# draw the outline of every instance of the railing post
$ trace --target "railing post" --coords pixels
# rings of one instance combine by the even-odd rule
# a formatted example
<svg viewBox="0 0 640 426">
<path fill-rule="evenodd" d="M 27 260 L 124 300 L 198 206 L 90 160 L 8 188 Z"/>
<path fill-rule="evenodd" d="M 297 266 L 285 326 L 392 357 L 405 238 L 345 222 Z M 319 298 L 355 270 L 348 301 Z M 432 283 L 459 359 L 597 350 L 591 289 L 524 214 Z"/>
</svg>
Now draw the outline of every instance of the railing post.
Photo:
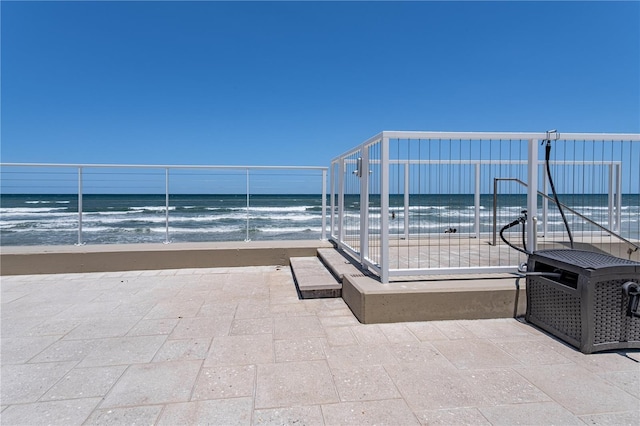
<svg viewBox="0 0 640 426">
<path fill-rule="evenodd" d="M 327 202 L 326 204 L 327 184 L 327 172 L 324 168 L 322 171 L 322 223 L 321 240 L 326 240 L 326 210 Z"/>
<path fill-rule="evenodd" d="M 249 184 L 249 170 L 247 167 L 246 172 L 246 235 L 245 242 L 247 242 L 251 241 L 249 237 L 249 228 L 250 222 L 249 209 L 250 205 Z"/>
<path fill-rule="evenodd" d="M 614 197 L 615 187 L 614 168 L 614 164 L 609 164 L 608 168 L 609 174 L 608 178 L 609 182 L 608 189 L 608 227 L 615 231 L 614 208 Z"/>
<path fill-rule="evenodd" d="M 608 221 L 609 229 L 619 234 L 620 229 L 622 198 L 621 194 L 622 186 L 620 172 L 620 164 L 612 163 L 608 166 L 609 170 L 608 211 Z"/>
<path fill-rule="evenodd" d="M 492 241 L 494 247 L 497 243 L 497 199 L 498 181 L 498 178 L 494 178 L 493 181 L 493 226 L 492 231 L 493 237 Z"/>
<path fill-rule="evenodd" d="M 480 163 L 475 163 L 475 184 L 474 201 L 474 205 L 475 213 L 474 218 L 475 238 L 480 239 L 480 176 L 481 169 L 480 167 Z M 495 240 L 494 243 L 495 246 Z"/>
<path fill-rule="evenodd" d="M 364 144 L 361 149 L 358 167 L 358 175 L 360 179 L 360 258 L 362 266 L 365 267 L 365 258 L 369 258 L 369 180 L 370 176 L 369 171 L 369 147 Z"/>
<path fill-rule="evenodd" d="M 532 252 L 536 250 L 536 231 L 537 217 L 538 177 L 539 162 L 538 159 L 538 140 L 534 139 L 530 139 L 528 145 L 528 174 L 527 197 L 527 207 L 528 219 L 526 224 L 527 244 L 528 249 Z"/>
<path fill-rule="evenodd" d="M 165 239 L 164 244 L 170 244 L 169 233 L 169 168 L 166 168 L 165 171 Z"/>
<path fill-rule="evenodd" d="M 389 138 L 383 135 L 381 142 L 381 151 L 380 155 L 381 159 L 380 170 L 380 191 L 381 225 L 380 236 L 381 244 L 380 263 L 381 273 L 380 277 L 383 284 L 389 283 L 389 221 Z"/>
<path fill-rule="evenodd" d="M 621 168 L 621 164 L 616 164 L 615 168 L 616 172 L 615 174 L 616 184 L 616 209 L 615 226 L 614 230 L 617 234 L 621 232 L 622 208 L 622 185 Z"/>
<path fill-rule="evenodd" d="M 404 239 L 409 240 L 410 235 L 409 231 L 410 197 L 410 165 L 408 159 L 404 166 L 404 221 Z"/>
<path fill-rule="evenodd" d="M 345 158 L 341 157 L 339 160 L 338 193 L 338 225 L 337 223 L 338 228 L 337 233 L 340 244 L 343 244 L 344 240 L 344 204 L 345 182 Z"/>
<path fill-rule="evenodd" d="M 335 187 L 336 183 L 335 168 L 335 164 L 332 162 L 330 166 L 329 182 L 330 188 L 330 230 L 329 234 L 332 238 L 335 234 Z"/>
<path fill-rule="evenodd" d="M 83 222 L 83 168 L 78 166 L 78 239 L 76 245 L 81 246 L 79 245 L 84 245 L 83 238 L 82 226 Z"/>
<path fill-rule="evenodd" d="M 549 203 L 547 198 L 543 197 L 542 201 L 543 205 L 542 207 L 543 227 L 543 233 L 542 235 L 546 237 L 548 234 L 548 205 Z M 548 194 L 548 176 L 545 167 L 542 177 L 542 188 L 544 195 Z"/>
</svg>

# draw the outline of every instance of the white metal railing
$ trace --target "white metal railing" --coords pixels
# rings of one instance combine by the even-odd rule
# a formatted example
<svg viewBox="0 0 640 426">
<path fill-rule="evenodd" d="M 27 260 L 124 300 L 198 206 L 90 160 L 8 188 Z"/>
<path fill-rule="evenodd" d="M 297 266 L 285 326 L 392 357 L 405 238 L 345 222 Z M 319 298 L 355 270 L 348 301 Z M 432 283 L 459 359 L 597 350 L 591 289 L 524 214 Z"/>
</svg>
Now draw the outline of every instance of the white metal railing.
<svg viewBox="0 0 640 426">
<path fill-rule="evenodd" d="M 494 219 L 503 225 L 510 222 L 523 210 L 530 212 L 526 227 L 526 240 L 535 246 L 566 245 L 566 235 L 559 223 L 556 206 L 540 195 L 549 193 L 544 154 L 539 142 L 549 139 L 552 146 L 550 166 L 561 200 L 571 211 L 571 225 L 581 244 L 609 252 L 626 239 L 634 245 L 640 237 L 640 134 L 559 134 L 555 132 L 529 133 L 413 132 L 384 131 L 334 159 L 331 165 L 331 239 L 386 282 L 391 278 L 411 275 L 495 272 L 513 271 L 524 257 L 504 244 L 490 245 Z M 492 212 L 494 179 L 506 180 L 501 186 L 497 218 Z M 624 240 L 617 239 L 614 233 L 619 233 Z M 522 186 L 515 181 L 527 183 Z"/>
<path fill-rule="evenodd" d="M 268 222 L 270 213 L 279 214 L 281 223 L 297 221 L 304 225 L 300 230 L 285 228 L 279 234 L 277 226 L 268 230 L 279 239 L 293 234 L 297 239 L 316 235 L 321 239 L 326 239 L 327 168 L 314 166 L 239 166 L 87 164 L 15 163 L 1 163 L 0 168 L 2 175 L 1 183 L 0 232 L 3 244 L 7 244 L 10 233 L 28 222 L 33 230 L 39 230 L 37 220 L 24 215 L 34 215 L 37 208 L 12 207 L 11 203 L 17 196 L 65 194 L 66 211 L 75 210 L 76 245 L 83 245 L 92 232 L 83 227 L 89 214 L 116 214 L 121 206 L 108 205 L 110 201 L 103 201 L 99 212 L 87 212 L 88 198 L 129 195 L 132 202 L 138 196 L 145 200 L 152 194 L 154 204 L 149 209 L 155 216 L 138 216 L 133 220 L 141 222 L 148 220 L 157 224 L 162 213 L 164 243 L 171 243 L 173 235 L 189 231 L 201 241 L 217 241 L 216 236 L 208 230 L 170 228 L 171 223 L 185 218 L 172 217 L 177 208 L 188 210 L 192 206 L 174 206 L 173 202 L 186 194 L 196 203 L 207 196 L 210 202 L 215 198 L 221 198 L 220 203 L 232 201 L 234 206 L 216 204 L 214 208 L 204 206 L 202 214 L 192 220 L 208 220 L 207 225 L 213 227 L 215 220 L 232 220 L 213 216 L 215 211 L 233 209 L 234 231 L 223 239 L 239 238 L 239 215 L 244 214 L 244 240 L 249 242 L 258 230 L 253 229 L 251 223 L 260 220 Z M 91 242 L 122 242 L 122 238 L 114 236 L 113 240 L 105 239 Z M 37 238 L 31 238 L 29 244 L 41 244 Z M 56 201 L 22 201 L 27 203 L 60 202 Z M 67 241 L 56 238 L 54 243 L 63 244 Z M 306 199 L 311 199 L 311 206 L 304 206 Z M 158 228 L 153 227 L 154 235 L 159 235 Z M 21 218 L 22 222 L 11 221 L 16 217 Z M 257 211 L 263 212 L 263 216 L 257 217 Z M 156 241 L 155 237 L 143 241 Z M 58 207 L 49 210 L 63 209 Z"/>
<path fill-rule="evenodd" d="M 561 203 L 561 207 L 582 220 L 590 224 L 604 232 L 610 234 L 615 234 L 614 236 L 621 241 L 627 244 L 633 251 L 640 250 L 640 242 L 636 243 L 628 240 L 624 237 L 618 234 L 621 224 L 622 208 L 616 208 L 613 206 L 622 206 L 622 194 L 618 192 L 614 194 L 610 192 L 608 197 L 609 201 L 607 208 L 608 214 L 608 228 L 573 209 L 565 204 Z M 525 187 L 528 185 L 517 178 L 494 178 L 493 209 L 493 217 L 492 244 L 497 246 L 497 238 L 498 230 L 497 217 L 498 183 L 501 181 L 513 181 Z M 552 197 L 538 190 L 538 194 L 543 198 L 543 208 L 542 213 L 543 235 L 548 232 L 548 205 L 549 201 L 556 202 Z M 619 164 L 609 164 L 610 167 L 617 171 L 616 176 L 616 181 L 619 181 L 619 173 L 620 169 Z"/>
</svg>

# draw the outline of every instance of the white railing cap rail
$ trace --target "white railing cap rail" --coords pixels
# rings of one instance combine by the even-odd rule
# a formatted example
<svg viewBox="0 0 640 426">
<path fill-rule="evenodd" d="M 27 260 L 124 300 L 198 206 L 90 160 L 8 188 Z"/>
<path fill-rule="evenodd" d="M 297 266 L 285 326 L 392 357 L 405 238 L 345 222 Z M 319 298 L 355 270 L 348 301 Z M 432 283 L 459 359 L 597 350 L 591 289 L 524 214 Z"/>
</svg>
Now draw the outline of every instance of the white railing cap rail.
<svg viewBox="0 0 640 426">
<path fill-rule="evenodd" d="M 293 170 L 328 170 L 327 166 L 260 166 L 238 165 L 161 165 L 139 164 L 105 164 L 83 163 L 0 163 L 0 167 L 10 166 L 13 167 L 44 167 L 89 168 L 131 168 L 154 169 L 222 169 L 253 170 L 280 170 L 284 169 Z"/>
<path fill-rule="evenodd" d="M 384 138 L 395 139 L 426 139 L 479 140 L 530 140 L 532 139 L 543 140 L 551 136 L 554 140 L 574 140 L 578 141 L 582 140 L 595 141 L 632 141 L 636 142 L 640 141 L 640 133 L 574 133 L 552 132 L 456 132 L 434 131 L 382 131 L 341 155 L 334 158 L 331 163 L 353 154 L 364 147 L 376 142 Z"/>
<path fill-rule="evenodd" d="M 398 138 L 452 139 L 473 140 L 513 139 L 516 140 L 545 139 L 550 136 L 555 140 L 584 140 L 607 141 L 640 141 L 640 134 L 636 133 L 595 133 L 533 132 L 433 132 L 411 131 L 382 131 L 379 137 Z"/>
</svg>

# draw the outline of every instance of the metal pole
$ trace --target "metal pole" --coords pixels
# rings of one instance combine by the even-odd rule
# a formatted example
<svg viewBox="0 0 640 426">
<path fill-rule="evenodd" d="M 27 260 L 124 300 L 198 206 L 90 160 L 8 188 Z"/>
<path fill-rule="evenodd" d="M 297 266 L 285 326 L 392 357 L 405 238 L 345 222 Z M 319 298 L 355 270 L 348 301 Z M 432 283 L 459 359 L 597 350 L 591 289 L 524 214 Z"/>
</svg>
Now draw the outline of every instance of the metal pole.
<svg viewBox="0 0 640 426">
<path fill-rule="evenodd" d="M 345 159 L 340 157 L 339 161 L 338 182 L 338 213 L 337 234 L 340 244 L 344 243 L 344 217 L 345 183 L 345 176 L 346 172 L 345 167 Z"/>
<path fill-rule="evenodd" d="M 250 202 L 249 189 L 249 169 L 246 169 L 246 235 L 245 242 L 249 242 L 250 241 L 249 234 L 249 220 L 250 222 L 249 213 Z"/>
<path fill-rule="evenodd" d="M 369 170 L 369 147 L 365 145 L 361 150 L 360 157 L 358 160 L 358 173 L 360 180 L 360 259 L 362 266 L 365 266 L 365 258 L 369 258 L 369 181 L 370 177 Z"/>
<path fill-rule="evenodd" d="M 385 284 L 389 283 L 389 259 L 390 255 L 389 250 L 389 138 L 384 136 L 381 140 L 381 148 L 380 183 L 381 231 L 380 229 L 381 249 L 380 269 L 381 273 L 381 283 Z"/>
<path fill-rule="evenodd" d="M 165 229 L 165 244 L 170 244 L 169 235 L 169 170 L 167 167 L 165 170 Z"/>
<path fill-rule="evenodd" d="M 84 245 L 83 238 L 82 228 L 83 210 L 83 168 L 78 166 L 78 239 L 76 245 L 81 246 L 79 245 Z"/>
<path fill-rule="evenodd" d="M 335 209 L 335 198 L 336 194 L 335 193 L 336 177 L 335 164 L 331 162 L 330 181 L 330 198 L 331 196 L 330 203 L 330 231 L 329 235 L 332 237 L 336 235 L 335 228 L 335 219 L 336 214 Z"/>
<path fill-rule="evenodd" d="M 548 235 L 548 199 L 545 197 L 543 197 L 542 215 L 543 219 L 543 231 L 542 235 L 544 236 Z M 543 176 L 543 182 L 542 187 L 544 194 L 548 194 L 548 178 L 545 166 Z"/>
<path fill-rule="evenodd" d="M 621 164 L 616 164 L 616 171 L 615 175 L 617 192 L 616 193 L 616 214 L 615 225 L 614 232 L 620 233 L 621 229 L 622 195 L 622 187 L 621 168 Z"/>
<path fill-rule="evenodd" d="M 497 242 L 496 238 L 497 224 L 497 196 L 498 182 L 498 178 L 494 178 L 493 191 L 493 246 L 496 246 Z"/>
<path fill-rule="evenodd" d="M 527 207 L 529 220 L 527 222 L 527 240 L 529 243 L 530 251 L 532 252 L 536 250 L 536 239 L 537 209 L 538 185 L 538 170 L 539 166 L 538 155 L 538 139 L 530 139 L 528 146 L 528 178 Z"/>
<path fill-rule="evenodd" d="M 405 178 L 404 187 L 404 235 L 406 240 L 410 239 L 409 238 L 409 209 L 410 199 L 409 164 L 407 161 L 404 165 L 404 180 Z"/>
<path fill-rule="evenodd" d="M 326 210 L 327 204 L 326 200 L 327 190 L 327 171 L 323 169 L 322 172 L 322 223 L 321 240 L 326 240 Z"/>
<path fill-rule="evenodd" d="M 608 168 L 609 173 L 608 198 L 608 227 L 613 230 L 615 230 L 614 211 L 614 194 L 615 190 L 614 173 L 614 165 L 610 164 Z"/>
<path fill-rule="evenodd" d="M 475 167 L 475 184 L 474 201 L 475 213 L 474 222 L 475 234 L 475 238 L 480 239 L 480 164 L 476 162 Z"/>
</svg>

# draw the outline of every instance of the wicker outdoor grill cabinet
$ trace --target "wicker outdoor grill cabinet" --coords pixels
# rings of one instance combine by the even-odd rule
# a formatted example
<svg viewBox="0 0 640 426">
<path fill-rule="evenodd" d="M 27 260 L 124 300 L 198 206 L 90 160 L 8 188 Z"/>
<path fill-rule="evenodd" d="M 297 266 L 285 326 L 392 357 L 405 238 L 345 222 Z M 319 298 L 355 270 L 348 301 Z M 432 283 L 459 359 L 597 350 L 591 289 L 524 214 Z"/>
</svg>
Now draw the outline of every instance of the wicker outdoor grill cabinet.
<svg viewBox="0 0 640 426">
<path fill-rule="evenodd" d="M 527 272 L 535 272 L 527 276 L 526 287 L 527 301 L 526 320 L 570 344 L 586 354 L 606 350 L 640 348 L 640 317 L 631 309 L 634 303 L 637 310 L 638 295 L 628 295 L 628 287 L 633 286 L 637 291 L 640 280 L 640 263 L 603 254 L 585 251 L 564 249 L 562 250 L 541 250 L 530 255 L 527 266 Z"/>
</svg>

